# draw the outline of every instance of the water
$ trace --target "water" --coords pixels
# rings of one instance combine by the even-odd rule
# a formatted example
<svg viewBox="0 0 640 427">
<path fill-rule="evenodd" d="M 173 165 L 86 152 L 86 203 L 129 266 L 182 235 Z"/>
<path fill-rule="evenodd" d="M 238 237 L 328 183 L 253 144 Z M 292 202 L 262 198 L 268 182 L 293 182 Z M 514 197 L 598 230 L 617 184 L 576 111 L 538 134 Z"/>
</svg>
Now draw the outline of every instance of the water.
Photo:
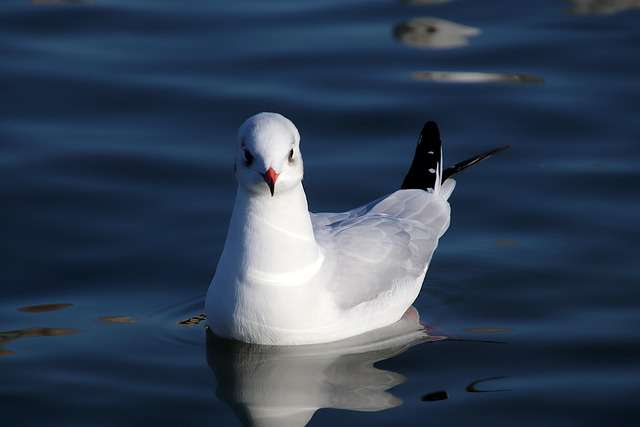
<svg viewBox="0 0 640 427">
<path fill-rule="evenodd" d="M 637 121 L 640 11 L 634 1 L 370 1 L 243 1 L 5 0 L 0 8 L 0 196 L 1 201 L 0 404 L 3 426 L 238 425 L 251 419 L 269 425 L 385 425 L 633 425 L 639 422 L 640 345 L 637 230 L 640 128 Z M 315 357 L 223 344 L 207 334 L 198 318 L 224 239 L 234 192 L 231 162 L 236 128 L 249 115 L 262 110 L 283 112 L 301 131 L 310 206 L 316 211 L 348 209 L 397 189 L 408 166 L 418 132 L 426 118 L 439 121 L 450 163 L 495 146 L 511 144 L 512 150 L 461 175 L 452 200 L 452 225 L 438 248 L 416 307 L 431 336 L 449 338 L 426 343 L 423 338 L 359 352 L 343 350 Z M 290 368 L 279 366 L 279 356 L 292 358 Z"/>
</svg>

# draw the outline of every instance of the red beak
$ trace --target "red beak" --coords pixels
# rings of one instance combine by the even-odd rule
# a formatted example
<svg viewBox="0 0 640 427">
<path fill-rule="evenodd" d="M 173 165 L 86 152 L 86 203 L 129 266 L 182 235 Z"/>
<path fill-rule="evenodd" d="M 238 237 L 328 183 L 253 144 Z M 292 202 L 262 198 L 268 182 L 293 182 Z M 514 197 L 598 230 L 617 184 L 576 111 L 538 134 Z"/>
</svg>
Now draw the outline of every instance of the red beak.
<svg viewBox="0 0 640 427">
<path fill-rule="evenodd" d="M 272 197 L 274 194 L 275 184 L 279 175 L 273 168 L 269 167 L 268 169 L 263 175 L 264 180 L 267 184 L 270 190 Z"/>
</svg>

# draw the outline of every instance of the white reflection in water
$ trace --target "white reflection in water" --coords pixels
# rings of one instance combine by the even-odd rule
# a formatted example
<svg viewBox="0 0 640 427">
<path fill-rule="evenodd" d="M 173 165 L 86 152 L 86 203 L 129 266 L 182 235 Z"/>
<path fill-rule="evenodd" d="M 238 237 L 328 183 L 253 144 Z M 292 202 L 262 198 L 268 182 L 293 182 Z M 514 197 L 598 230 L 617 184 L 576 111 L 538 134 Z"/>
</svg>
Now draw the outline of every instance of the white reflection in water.
<svg viewBox="0 0 640 427">
<path fill-rule="evenodd" d="M 429 17 L 420 17 L 396 25 L 393 31 L 395 39 L 411 47 L 422 48 L 440 49 L 461 47 L 469 44 L 469 38 L 479 35 L 482 32 L 476 28 L 441 19 Z"/>
<path fill-rule="evenodd" d="M 640 8 L 640 0 L 572 0 L 573 6 L 572 12 L 578 14 L 612 14 L 635 8 Z"/>
<path fill-rule="evenodd" d="M 333 408 L 360 411 L 380 411 L 400 405 L 401 400 L 386 391 L 406 380 L 402 375 L 373 367 L 374 363 L 393 357 L 420 343 L 441 340 L 445 338 L 429 336 L 424 326 L 420 324 L 417 311 L 411 308 L 400 321 L 388 327 L 335 343 L 303 346 L 265 346 L 246 344 L 217 338 L 211 333 L 207 332 L 207 352 L 208 362 L 215 374 L 218 383 L 217 396 L 231 407 L 246 426 L 305 426 L 319 408 Z"/>
<path fill-rule="evenodd" d="M 413 80 L 428 80 L 440 82 L 463 83 L 543 83 L 543 79 L 535 76 L 522 74 L 496 73 L 474 72 L 435 71 L 420 71 L 412 74 Z"/>
</svg>

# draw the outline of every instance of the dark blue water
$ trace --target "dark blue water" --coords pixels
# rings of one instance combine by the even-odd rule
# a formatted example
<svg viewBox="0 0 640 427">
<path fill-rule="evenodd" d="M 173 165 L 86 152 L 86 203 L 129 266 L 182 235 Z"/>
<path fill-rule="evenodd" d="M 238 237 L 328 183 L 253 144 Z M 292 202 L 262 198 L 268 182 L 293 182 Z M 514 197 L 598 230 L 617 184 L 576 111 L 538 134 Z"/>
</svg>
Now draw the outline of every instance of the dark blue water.
<svg viewBox="0 0 640 427">
<path fill-rule="evenodd" d="M 284 396 L 319 409 L 308 424 L 321 425 L 637 425 L 640 421 L 640 298 L 638 256 L 640 125 L 638 121 L 640 12 L 633 1 L 351 1 L 332 1 L 5 0 L 0 7 L 0 408 L 3 426 L 166 426 L 238 425 L 249 420 L 242 399 L 249 399 L 264 412 L 288 403 L 269 399 Z M 439 121 L 447 158 L 452 163 L 494 146 L 512 144 L 512 150 L 461 175 L 452 200 L 452 224 L 436 252 L 416 307 L 433 334 L 450 339 L 331 359 L 297 359 L 291 369 L 302 382 L 291 384 L 277 354 L 220 344 L 205 333 L 203 322 L 193 326 L 178 323 L 202 312 L 204 296 L 222 247 L 234 195 L 232 160 L 237 126 L 248 116 L 261 110 L 282 112 L 300 128 L 306 169 L 305 185 L 313 211 L 352 209 L 398 187 L 410 162 L 417 134 L 426 119 Z M 303 425 L 304 419 L 272 416 L 273 425 Z M 273 376 L 251 375 L 266 366 Z"/>
</svg>

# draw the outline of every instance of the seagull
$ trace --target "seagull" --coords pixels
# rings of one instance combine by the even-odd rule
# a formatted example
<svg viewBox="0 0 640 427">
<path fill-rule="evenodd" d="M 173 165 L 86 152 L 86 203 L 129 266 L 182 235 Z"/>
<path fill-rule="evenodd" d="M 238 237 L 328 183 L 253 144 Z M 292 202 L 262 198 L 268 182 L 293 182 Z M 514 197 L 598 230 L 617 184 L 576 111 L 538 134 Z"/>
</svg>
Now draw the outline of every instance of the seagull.
<svg viewBox="0 0 640 427">
<path fill-rule="evenodd" d="M 239 127 L 234 169 L 238 184 L 234 206 L 224 247 L 206 297 L 205 308 L 210 329 L 218 336 L 253 344 L 272 345 L 302 345 L 334 342 L 388 326 L 398 321 L 417 298 L 438 241 L 448 228 L 450 221 L 450 207 L 448 200 L 455 186 L 454 174 L 508 147 L 501 147 L 476 156 L 445 169 L 442 165 L 442 146 L 438 126 L 431 121 L 425 124 L 420 135 L 412 164 L 399 190 L 353 210 L 340 213 L 310 213 L 303 185 L 303 161 L 300 149 L 300 135 L 294 124 L 281 114 L 264 112 L 250 117 Z"/>
</svg>

